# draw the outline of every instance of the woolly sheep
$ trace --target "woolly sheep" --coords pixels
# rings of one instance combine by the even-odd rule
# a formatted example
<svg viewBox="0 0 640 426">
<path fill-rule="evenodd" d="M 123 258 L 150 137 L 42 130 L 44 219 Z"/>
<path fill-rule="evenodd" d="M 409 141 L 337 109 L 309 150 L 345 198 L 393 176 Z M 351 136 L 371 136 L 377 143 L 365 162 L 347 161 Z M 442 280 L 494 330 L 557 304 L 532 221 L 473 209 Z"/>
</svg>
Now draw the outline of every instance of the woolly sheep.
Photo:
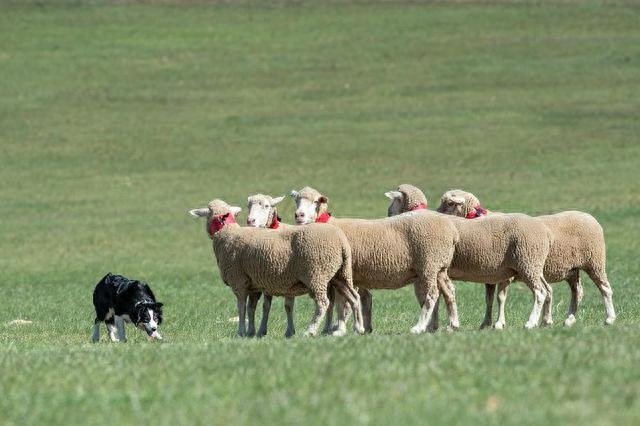
<svg viewBox="0 0 640 426">
<path fill-rule="evenodd" d="M 481 221 L 470 221 L 451 215 L 454 224 L 460 235 L 460 241 L 456 246 L 449 274 L 451 279 L 465 281 L 508 285 L 510 281 L 517 279 L 525 282 L 534 295 L 534 304 L 528 320 L 525 324 L 526 329 L 538 326 L 542 311 L 544 324 L 551 324 L 551 289 L 543 275 L 543 269 L 553 241 L 553 236 L 550 231 L 540 220 L 521 214 L 506 214 L 499 216 L 488 216 Z M 403 206 L 426 204 L 426 198 L 419 189 L 411 185 L 404 184 L 399 186 L 397 191 L 391 191 L 384 194 L 393 201 L 388 210 L 390 215 L 403 213 Z"/>
<path fill-rule="evenodd" d="M 296 201 L 295 220 L 299 225 L 312 226 L 313 222 L 327 222 L 343 230 L 351 246 L 353 259 L 353 271 L 354 285 L 360 289 L 396 289 L 413 282 L 415 292 L 421 311 L 417 324 L 411 330 L 412 334 L 426 331 L 440 291 L 442 291 L 449 313 L 449 324 L 451 328 L 458 329 L 459 325 L 453 287 L 447 273 L 453 254 L 454 247 L 458 240 L 458 234 L 450 219 L 437 213 L 419 214 L 411 213 L 397 217 L 372 220 L 332 218 L 328 212 L 328 199 L 313 188 L 306 187 L 299 191 L 292 191 L 291 195 Z M 371 310 L 364 306 L 365 329 L 371 329 Z"/>
<path fill-rule="evenodd" d="M 248 197 L 248 209 L 247 226 L 261 228 L 277 229 L 288 226 L 280 222 L 280 218 L 277 211 L 277 205 L 284 200 L 284 196 L 274 198 L 270 196 L 262 194 L 256 194 Z M 295 333 L 295 327 L 293 319 L 293 310 L 295 299 L 294 297 L 285 297 L 285 301 L 284 305 L 287 317 L 287 328 L 285 333 L 285 337 L 292 337 Z M 272 299 L 272 295 L 264 293 L 263 310 L 261 322 L 257 335 L 261 337 L 267 334 L 267 325 Z M 261 293 L 252 293 L 249 297 L 249 329 L 251 329 L 255 314 L 255 308 Z M 327 317 L 327 322 L 331 324 L 331 319 Z M 328 316 L 332 310 L 328 309 Z"/>
<path fill-rule="evenodd" d="M 230 206 L 222 200 L 217 199 L 208 203 L 208 207 L 189 210 L 193 217 L 207 217 L 206 230 L 213 243 L 214 254 L 223 280 L 236 294 L 239 317 L 238 335 L 245 336 L 245 308 L 247 296 L 251 292 L 261 291 L 271 295 L 291 297 L 309 293 L 316 305 L 314 317 L 304 335 L 315 336 L 329 304 L 327 293 L 330 284 L 348 301 L 354 314 L 356 332 L 363 333 L 362 316 L 358 294 L 353 287 L 350 246 L 343 232 L 337 228 L 317 225 L 312 227 L 290 227 L 280 230 L 272 230 L 238 226 L 234 216 L 242 209 Z"/>
<path fill-rule="evenodd" d="M 256 194 L 248 197 L 248 209 L 247 226 L 275 229 L 290 226 L 284 223 L 282 223 L 277 211 L 277 206 L 285 197 L 283 196 L 274 198 L 268 195 L 260 194 Z M 287 314 L 287 330 L 284 336 L 289 337 L 295 335 L 295 329 L 293 319 L 293 308 L 295 299 L 291 297 L 285 297 L 285 310 Z M 263 302 L 263 312 L 261 324 L 258 333 L 259 337 L 266 335 L 268 319 L 272 300 L 272 296 L 265 294 Z M 325 334 L 335 330 L 332 325 L 332 318 L 334 294 L 331 288 L 329 294 L 330 305 L 327 312 L 326 319 Z M 256 305 L 261 293 L 252 293 L 249 297 L 249 328 L 251 328 Z M 370 306 L 371 302 L 371 296 L 369 292 L 365 290 L 359 290 L 362 306 Z"/>
<path fill-rule="evenodd" d="M 566 280 L 571 290 L 571 300 L 565 326 L 572 326 L 576 321 L 576 311 L 583 294 L 579 271 L 584 269 L 599 289 L 604 301 L 606 318 L 604 324 L 612 325 L 616 318 L 612 298 L 612 289 L 608 281 L 605 267 L 606 259 L 606 251 L 603 230 L 597 220 L 587 213 L 576 211 L 567 211 L 539 217 L 554 235 L 554 242 L 544 267 L 544 276 L 550 284 Z M 438 211 L 448 214 L 464 217 L 473 216 L 478 210 L 488 212 L 481 207 L 481 203 L 474 194 L 461 190 L 451 190 L 442 195 Z M 504 305 L 507 295 L 507 287 L 502 287 L 498 294 L 499 310 L 498 325 L 504 325 Z M 487 301 L 492 300 L 495 286 L 487 286 L 486 291 Z M 487 302 L 487 314 L 491 319 L 491 304 Z"/>
</svg>

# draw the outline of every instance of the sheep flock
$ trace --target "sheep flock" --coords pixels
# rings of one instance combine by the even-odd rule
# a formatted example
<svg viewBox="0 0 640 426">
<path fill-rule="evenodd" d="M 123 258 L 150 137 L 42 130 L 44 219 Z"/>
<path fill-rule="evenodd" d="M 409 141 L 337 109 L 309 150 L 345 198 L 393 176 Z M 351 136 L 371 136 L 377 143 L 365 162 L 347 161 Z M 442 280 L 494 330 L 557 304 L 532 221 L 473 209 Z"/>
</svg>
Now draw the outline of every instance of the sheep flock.
<svg viewBox="0 0 640 426">
<path fill-rule="evenodd" d="M 612 290 L 605 271 L 605 244 L 603 230 L 595 218 L 585 212 L 569 211 L 542 216 L 488 211 L 474 194 L 461 190 L 451 190 L 442 195 L 438 209 L 429 210 L 426 195 L 416 186 L 404 184 L 384 194 L 391 201 L 386 214 L 377 219 L 341 218 L 330 214 L 329 197 L 310 187 L 290 191 L 296 206 L 292 224 L 283 223 L 276 207 L 287 198 L 258 194 L 247 197 L 248 216 L 245 227 L 235 221 L 241 209 L 216 198 L 205 206 L 189 210 L 192 217 L 204 219 L 206 234 L 212 241 L 214 255 L 222 279 L 236 297 L 239 320 L 238 336 L 261 337 L 267 334 L 267 325 L 273 296 L 284 297 L 287 320 L 286 338 L 295 335 L 293 315 L 295 297 L 307 295 L 315 302 L 315 311 L 304 334 L 312 337 L 319 334 L 323 320 L 322 334 L 346 335 L 348 318 L 353 315 L 353 329 L 357 334 L 372 333 L 373 289 L 393 289 L 413 285 L 418 307 L 418 321 L 410 330 L 415 334 L 438 330 L 438 301 L 443 300 L 447 311 L 449 331 L 459 329 L 459 321 L 453 280 L 485 285 L 485 316 L 479 327 L 501 329 L 506 326 L 505 305 L 510 284 L 517 281 L 524 283 L 531 291 L 533 301 L 530 315 L 524 326 L 528 329 L 552 324 L 553 292 L 551 284 L 566 280 L 571 291 L 571 300 L 564 326 L 575 324 L 578 307 L 584 293 L 579 272 L 584 270 L 597 287 L 603 299 L 606 325 L 612 325 L 616 318 L 612 297 Z M 256 330 L 255 315 L 261 296 L 263 300 L 261 326 Z M 498 317 L 494 324 L 492 306 L 497 287 Z"/>
</svg>

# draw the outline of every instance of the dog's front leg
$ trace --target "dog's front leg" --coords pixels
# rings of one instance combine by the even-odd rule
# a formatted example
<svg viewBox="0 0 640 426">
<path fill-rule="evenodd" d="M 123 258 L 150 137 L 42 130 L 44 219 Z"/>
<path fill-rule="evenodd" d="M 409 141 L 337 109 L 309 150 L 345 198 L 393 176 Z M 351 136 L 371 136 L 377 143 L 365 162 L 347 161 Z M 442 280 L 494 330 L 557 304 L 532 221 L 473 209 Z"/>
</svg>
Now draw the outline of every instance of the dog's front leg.
<svg viewBox="0 0 640 426">
<path fill-rule="evenodd" d="M 118 334 L 119 341 L 124 342 L 126 342 L 126 337 L 124 325 L 124 321 L 123 317 L 115 315 L 115 324 Z"/>
</svg>

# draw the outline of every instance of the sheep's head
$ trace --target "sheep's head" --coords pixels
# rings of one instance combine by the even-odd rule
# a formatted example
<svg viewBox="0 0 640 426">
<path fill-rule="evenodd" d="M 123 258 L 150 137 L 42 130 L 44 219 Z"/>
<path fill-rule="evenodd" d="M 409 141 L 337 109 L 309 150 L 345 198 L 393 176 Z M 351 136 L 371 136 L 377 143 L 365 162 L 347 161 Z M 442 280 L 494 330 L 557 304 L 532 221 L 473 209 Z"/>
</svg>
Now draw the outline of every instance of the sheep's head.
<svg viewBox="0 0 640 426">
<path fill-rule="evenodd" d="M 325 213 L 328 213 L 328 199 L 315 189 L 309 187 L 305 187 L 299 191 L 291 191 L 291 197 L 294 198 L 296 205 L 294 216 L 296 224 L 301 225 L 315 222 L 319 217 Z"/>
<path fill-rule="evenodd" d="M 423 192 L 418 188 L 409 184 L 400 184 L 396 191 L 389 191 L 384 194 L 392 201 L 388 208 L 388 216 L 393 216 L 410 211 L 422 209 L 427 209 L 427 199 Z"/>
<path fill-rule="evenodd" d="M 273 198 L 267 195 L 259 194 L 248 197 L 248 209 L 247 226 L 254 227 L 272 227 L 278 220 L 276 205 L 284 200 L 284 196 Z"/>
<path fill-rule="evenodd" d="M 457 189 L 455 190 L 449 190 L 442 195 L 437 211 L 442 213 L 462 217 L 466 217 L 480 205 L 479 200 L 472 193 Z"/>
<path fill-rule="evenodd" d="M 227 224 L 236 222 L 235 220 L 236 216 L 240 213 L 241 209 L 240 207 L 231 206 L 219 199 L 215 199 L 208 203 L 207 207 L 194 209 L 190 210 L 189 212 L 194 218 L 203 217 L 207 219 L 206 225 L 206 229 L 210 237 L 213 238 L 213 235 Z"/>
</svg>

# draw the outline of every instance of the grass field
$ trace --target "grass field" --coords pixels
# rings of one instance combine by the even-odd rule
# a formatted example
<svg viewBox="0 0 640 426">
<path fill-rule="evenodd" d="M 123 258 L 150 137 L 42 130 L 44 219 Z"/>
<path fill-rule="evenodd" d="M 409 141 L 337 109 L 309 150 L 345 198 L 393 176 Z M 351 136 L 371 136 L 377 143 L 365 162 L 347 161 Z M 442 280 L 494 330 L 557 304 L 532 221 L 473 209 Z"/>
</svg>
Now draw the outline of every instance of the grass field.
<svg viewBox="0 0 640 426">
<path fill-rule="evenodd" d="M 640 216 L 640 6 L 638 2 L 338 2 L 276 1 L 205 4 L 1 1 L 0 10 L 0 425 L 111 424 L 555 424 L 633 425 L 640 423 L 640 300 L 638 296 Z M 505 332 L 477 331 L 484 309 L 483 285 L 456 283 L 461 331 L 414 336 L 408 332 L 419 315 L 412 288 L 374 293 L 374 334 L 365 336 L 284 339 L 285 319 L 281 299 L 273 305 L 269 335 L 261 340 L 235 338 L 235 298 L 221 282 L 203 226 L 186 213 L 216 197 L 244 207 L 246 196 L 258 192 L 280 195 L 310 184 L 329 196 L 333 215 L 374 218 L 386 215 L 385 191 L 409 182 L 423 188 L 433 208 L 444 191 L 457 186 L 476 193 L 488 209 L 539 214 L 576 208 L 590 212 L 603 224 L 608 246 L 608 270 L 619 320 L 605 328 L 603 302 L 589 279 L 584 275 L 585 297 L 573 329 L 562 327 L 570 292 L 565 284 L 555 285 L 555 326 L 531 331 L 521 329 L 532 305 L 530 291 L 518 283 L 510 291 Z M 93 286 L 108 270 L 148 281 L 165 307 L 164 342 L 150 344 L 140 331 L 128 327 L 128 344 L 90 344 Z M 296 303 L 296 327 L 301 332 L 311 319 L 312 301 L 301 297 Z M 281 210 L 284 221 L 292 222 L 292 201 L 284 201 Z M 30 320 L 31 324 L 11 325 L 14 319 Z"/>
</svg>

